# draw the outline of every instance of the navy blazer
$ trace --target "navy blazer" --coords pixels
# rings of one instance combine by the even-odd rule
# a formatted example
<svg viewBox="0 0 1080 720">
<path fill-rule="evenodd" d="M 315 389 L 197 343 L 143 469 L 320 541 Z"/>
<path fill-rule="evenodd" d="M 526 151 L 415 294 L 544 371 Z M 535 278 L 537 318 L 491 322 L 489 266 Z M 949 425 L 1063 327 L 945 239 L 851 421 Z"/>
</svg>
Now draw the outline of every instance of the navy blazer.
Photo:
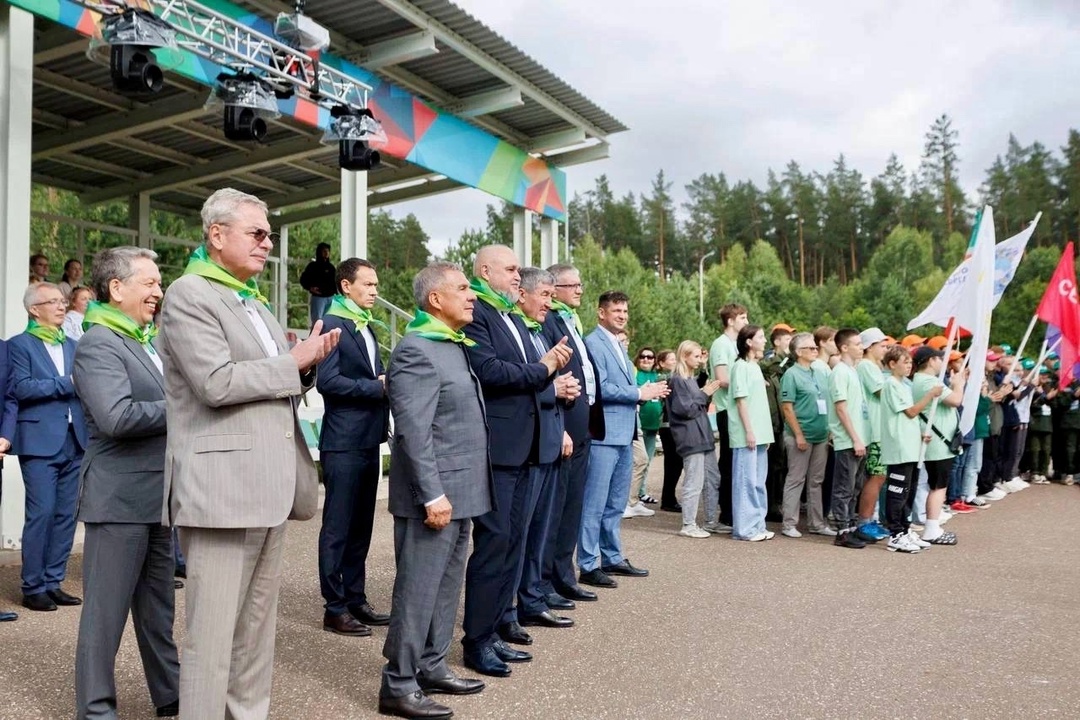
<svg viewBox="0 0 1080 720">
<path fill-rule="evenodd" d="M 468 348 L 470 364 L 482 387 L 490 432 L 490 457 L 492 465 L 514 467 L 539 462 L 539 391 L 550 385 L 553 378 L 545 365 L 521 361 L 521 351 L 498 311 L 479 298 L 474 305 L 473 322 L 463 328 L 466 335 L 477 344 Z M 511 316 L 528 354 L 528 331 L 518 318 Z"/>
<path fill-rule="evenodd" d="M 377 448 L 387 439 L 388 429 L 389 405 L 382 382 L 377 377 L 385 373 L 376 336 L 375 349 L 375 368 L 371 366 L 364 338 L 356 332 L 354 321 L 328 315 L 322 318 L 324 332 L 339 328 L 341 332 L 340 342 L 318 366 L 316 388 L 323 398 L 325 407 L 319 443 L 319 451 L 342 451 Z M 370 324 L 366 330 L 374 331 Z"/>
<path fill-rule="evenodd" d="M 562 441 L 564 430 L 564 414 L 561 401 L 556 397 L 554 383 L 550 382 L 543 388 L 536 392 L 540 410 L 537 456 L 537 461 L 542 464 L 552 463 L 558 460 L 561 455 Z M 541 355 L 533 344 L 530 333 L 527 329 L 522 339 L 530 363 L 539 363 Z M 545 348 L 550 348 L 551 343 L 543 336 L 542 328 L 539 332 L 541 342 Z"/>
<path fill-rule="evenodd" d="M 550 345 L 556 343 L 565 336 L 574 353 L 569 363 L 562 372 L 568 370 L 579 381 L 582 395 L 572 402 L 560 401 L 564 408 L 564 426 L 577 448 L 586 437 L 602 440 L 605 434 L 604 418 L 602 408 L 602 396 L 599 379 L 590 353 L 589 356 L 595 381 L 595 396 L 593 405 L 589 406 L 586 392 L 585 367 L 577 346 L 572 340 L 571 331 L 567 322 L 553 309 L 548 314 L 544 324 L 544 333 Z"/>
<path fill-rule="evenodd" d="M 12 454 L 39 457 L 52 457 L 61 451 L 68 432 L 68 413 L 80 449 L 85 449 L 88 443 L 88 433 L 82 406 L 77 397 L 71 375 L 77 342 L 68 338 L 63 345 L 65 374 L 60 376 L 42 340 L 24 332 L 10 339 L 8 345 L 12 391 L 19 404 Z"/>
<path fill-rule="evenodd" d="M 18 409 L 18 403 L 12 392 L 10 365 L 6 341 L 0 339 L 0 402 L 2 406 L 0 410 L 0 438 L 4 438 L 13 443 L 16 428 L 16 421 Z"/>
</svg>

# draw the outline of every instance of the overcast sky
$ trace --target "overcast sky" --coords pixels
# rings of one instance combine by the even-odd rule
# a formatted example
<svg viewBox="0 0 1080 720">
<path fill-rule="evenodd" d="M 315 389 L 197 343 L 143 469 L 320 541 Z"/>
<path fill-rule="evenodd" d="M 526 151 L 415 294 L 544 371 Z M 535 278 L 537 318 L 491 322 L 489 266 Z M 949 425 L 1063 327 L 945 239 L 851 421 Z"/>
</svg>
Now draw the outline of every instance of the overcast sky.
<svg viewBox="0 0 1080 720">
<path fill-rule="evenodd" d="M 959 134 L 962 184 L 972 199 L 990 162 L 1004 151 L 1010 131 L 1025 145 L 1037 140 L 1056 150 L 1065 142 L 1069 126 L 1080 128 L 1080 0 L 950 0 L 859 0 L 734 0 L 719 4 L 694 0 L 457 0 L 457 4 L 627 125 L 631 131 L 611 136 L 611 159 L 567 169 L 571 194 L 592 188 L 597 175 L 607 174 L 616 195 L 646 192 L 657 170 L 664 168 L 678 203 L 685 200 L 684 186 L 699 174 L 724 172 L 730 181 L 748 178 L 762 185 L 769 167 L 779 171 L 793 158 L 806 170 L 827 171 L 840 152 L 868 179 L 881 172 L 891 151 L 896 153 L 909 171 L 918 165 L 927 129 L 940 113 L 949 113 Z M 499 200 L 473 189 L 392 207 L 395 216 L 414 212 L 432 238 L 432 250 L 437 252 L 468 227 L 483 227 L 485 205 Z"/>
</svg>

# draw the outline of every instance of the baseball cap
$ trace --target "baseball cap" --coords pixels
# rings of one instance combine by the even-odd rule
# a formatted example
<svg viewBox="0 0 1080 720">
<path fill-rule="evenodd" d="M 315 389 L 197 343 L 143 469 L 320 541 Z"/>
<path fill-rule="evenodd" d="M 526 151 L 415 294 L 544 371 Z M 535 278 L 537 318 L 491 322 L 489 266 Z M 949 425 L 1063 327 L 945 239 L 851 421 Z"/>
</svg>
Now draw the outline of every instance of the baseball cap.
<svg viewBox="0 0 1080 720">
<path fill-rule="evenodd" d="M 901 339 L 900 344 L 904 347 L 911 348 L 923 345 L 925 341 L 922 337 L 914 334 L 910 334 Z"/>
<path fill-rule="evenodd" d="M 950 363 L 963 358 L 964 354 L 961 352 L 954 350 L 950 352 L 949 361 Z"/>
<path fill-rule="evenodd" d="M 989 362 L 996 362 L 1003 356 L 991 350 L 987 352 L 986 360 Z"/>
<path fill-rule="evenodd" d="M 862 346 L 865 348 L 882 341 L 888 337 L 877 327 L 872 327 L 863 331 L 860 335 Z"/>
<path fill-rule="evenodd" d="M 771 332 L 775 333 L 778 331 L 785 331 L 793 334 L 796 330 L 795 328 L 787 324 L 783 323 L 778 323 L 774 325 Z"/>
<path fill-rule="evenodd" d="M 948 338 L 942 335 L 930 337 L 926 342 L 926 345 L 936 350 L 943 350 L 948 344 Z"/>
<path fill-rule="evenodd" d="M 913 354 L 913 361 L 916 367 L 921 366 L 931 358 L 935 357 L 940 358 L 945 354 L 941 350 L 936 350 L 930 347 L 924 345 L 917 348 Z"/>
<path fill-rule="evenodd" d="M 1026 372 L 1034 369 L 1035 365 L 1035 361 L 1029 358 L 1025 358 L 1020 361 L 1021 366 Z"/>
<path fill-rule="evenodd" d="M 1011 356 L 1014 354 L 1011 345 L 1005 344 L 1001 344 L 1000 346 L 1003 354 L 1007 356 Z"/>
<path fill-rule="evenodd" d="M 897 342 L 895 338 L 891 336 L 886 335 L 883 339 L 884 342 L 890 345 L 895 345 Z"/>
</svg>

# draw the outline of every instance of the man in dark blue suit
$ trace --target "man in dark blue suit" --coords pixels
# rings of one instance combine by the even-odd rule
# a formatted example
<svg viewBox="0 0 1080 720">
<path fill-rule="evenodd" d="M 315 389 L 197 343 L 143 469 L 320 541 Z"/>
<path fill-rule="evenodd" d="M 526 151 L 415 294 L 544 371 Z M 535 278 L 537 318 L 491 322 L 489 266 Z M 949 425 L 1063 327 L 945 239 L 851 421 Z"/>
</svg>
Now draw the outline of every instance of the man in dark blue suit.
<svg viewBox="0 0 1080 720">
<path fill-rule="evenodd" d="M 17 402 L 10 391 L 10 368 L 6 341 L 0 339 L 0 404 L 0 461 L 0 507 L 2 507 L 2 473 L 4 456 L 11 448 L 15 430 L 18 407 Z M 0 622 L 13 621 L 18 617 L 15 612 L 5 611 L 0 611 Z"/>
<path fill-rule="evenodd" d="M 22 578 L 23 606 L 36 611 L 55 611 L 58 605 L 80 605 L 81 599 L 65 592 L 61 587 L 74 537 L 80 466 L 88 435 L 82 407 L 76 396 L 71 374 L 76 342 L 65 337 L 61 329 L 67 307 L 60 288 L 50 283 L 39 283 L 29 287 L 23 298 L 29 318 L 28 330 L 10 339 L 8 345 L 12 392 L 19 405 L 12 451 L 20 460 L 26 495 L 25 522 L 22 538 Z"/>
<path fill-rule="evenodd" d="M 538 358 L 524 323 L 513 311 L 519 294 L 520 276 L 518 260 L 510 248 L 500 245 L 481 247 L 474 263 L 473 289 L 480 301 L 475 304 L 473 321 L 463 329 L 474 345 L 467 350 L 471 365 L 482 386 L 490 435 L 490 453 L 496 497 L 494 510 L 476 519 L 473 532 L 474 549 L 467 566 L 463 641 L 465 666 L 484 674 L 503 678 L 511 673 L 506 661 L 519 662 L 531 659 L 531 655 L 511 648 L 503 640 L 532 642 L 516 622 L 500 628 L 501 620 L 513 601 L 519 561 L 526 534 L 528 519 L 525 513 L 532 493 L 530 465 L 540 464 L 540 393 L 552 383 L 555 373 L 567 363 L 573 351 L 562 340 Z"/>
<path fill-rule="evenodd" d="M 366 596 L 366 558 L 370 547 L 378 483 L 381 476 L 380 445 L 386 440 L 389 410 L 384 369 L 370 311 L 378 296 L 378 278 L 374 266 L 366 260 L 351 257 L 337 266 L 336 277 L 338 292 L 324 317 L 324 331 L 341 328 L 341 343 L 319 364 L 317 388 L 324 400 L 325 408 L 319 445 L 326 492 L 319 538 L 319 567 L 321 591 L 325 602 L 323 629 L 343 635 L 370 636 L 370 625 L 389 625 L 390 616 L 373 610 Z"/>
<path fill-rule="evenodd" d="M 578 585 L 574 561 L 580 528 L 590 446 L 593 439 L 603 440 L 605 433 L 600 385 L 594 365 L 585 346 L 583 330 L 578 313 L 584 288 L 578 270 L 570 264 L 557 264 L 548 269 L 555 279 L 555 297 L 552 310 L 545 319 L 545 333 L 549 342 L 556 342 L 563 337 L 569 337 L 575 352 L 566 368 L 577 380 L 583 394 L 575 401 L 563 401 L 565 429 L 573 444 L 573 453 L 561 463 L 552 505 L 552 527 L 546 542 L 541 588 L 547 595 L 547 605 L 553 609 L 569 609 L 573 601 L 595 601 L 598 595 Z"/>
</svg>

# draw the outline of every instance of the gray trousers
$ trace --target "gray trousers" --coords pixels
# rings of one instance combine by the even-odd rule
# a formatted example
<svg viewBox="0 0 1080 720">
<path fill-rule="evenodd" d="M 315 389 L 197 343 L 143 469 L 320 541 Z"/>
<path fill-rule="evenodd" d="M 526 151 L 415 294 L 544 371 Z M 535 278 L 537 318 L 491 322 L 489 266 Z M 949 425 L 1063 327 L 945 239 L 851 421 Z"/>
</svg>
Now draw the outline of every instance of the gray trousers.
<svg viewBox="0 0 1080 720">
<path fill-rule="evenodd" d="M 446 659 L 451 641 L 463 583 L 472 522 L 468 518 L 451 521 L 442 531 L 428 528 L 420 518 L 394 517 L 396 573 L 392 599 L 391 619 L 382 653 L 388 661 L 383 670 L 380 696 L 386 698 L 404 697 L 420 689 L 416 677 L 439 678 L 451 675 Z"/>
<path fill-rule="evenodd" d="M 180 679 L 180 710 L 182 720 L 265 720 L 269 715 L 278 603 L 286 523 L 272 528 L 227 529 L 180 527 L 181 546 L 187 561 L 186 599 L 187 638 L 184 645 Z"/>
<path fill-rule="evenodd" d="M 75 668 L 76 719 L 117 718 L 115 659 L 130 611 L 151 699 L 157 708 L 178 700 L 180 667 L 173 635 L 174 607 L 174 562 L 170 527 L 149 524 L 86 523 L 83 566 L 84 600 L 80 619 Z"/>
<path fill-rule="evenodd" d="M 720 479 L 715 453 L 710 451 L 705 452 L 689 454 L 683 457 L 684 479 L 681 490 L 682 520 L 684 526 L 695 525 L 699 504 L 705 488 L 705 522 L 716 522 L 717 502 Z"/>
<path fill-rule="evenodd" d="M 853 449 L 836 450 L 835 452 L 831 507 L 837 530 L 855 529 L 858 521 L 857 507 L 865 477 L 865 457 L 857 457 Z"/>
<path fill-rule="evenodd" d="M 811 443 L 806 451 L 798 449 L 795 438 L 785 434 L 783 439 L 787 457 L 788 468 L 783 493 L 782 508 L 784 528 L 795 528 L 799 522 L 801 493 L 805 484 L 807 492 L 807 527 L 812 530 L 824 528 L 826 523 L 823 511 L 822 490 L 828 455 L 828 442 Z"/>
</svg>

